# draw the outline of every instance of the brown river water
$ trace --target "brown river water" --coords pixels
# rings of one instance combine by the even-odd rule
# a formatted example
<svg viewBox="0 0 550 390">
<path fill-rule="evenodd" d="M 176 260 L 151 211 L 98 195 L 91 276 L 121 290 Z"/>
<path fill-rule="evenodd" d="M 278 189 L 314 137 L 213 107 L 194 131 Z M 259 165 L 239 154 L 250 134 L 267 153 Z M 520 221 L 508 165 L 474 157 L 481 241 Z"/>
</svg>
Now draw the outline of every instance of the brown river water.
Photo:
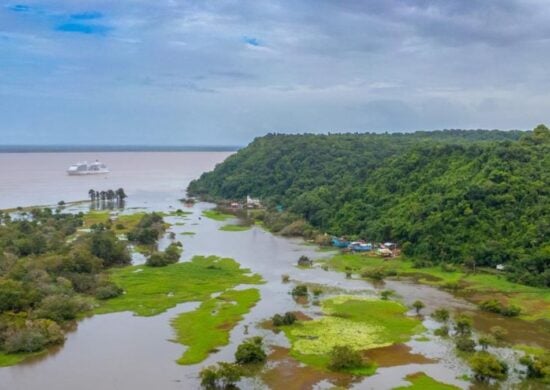
<svg viewBox="0 0 550 390">
<path fill-rule="evenodd" d="M 294 265 L 301 254 L 316 259 L 331 256 L 330 252 L 321 252 L 300 240 L 277 237 L 257 227 L 243 232 L 225 232 L 217 229 L 226 222 L 217 222 L 201 216 L 202 211 L 214 205 L 199 203 L 185 210 L 193 213 L 184 217 L 166 217 L 184 248 L 181 261 L 187 261 L 195 255 L 215 255 L 234 258 L 244 267 L 262 275 L 266 283 L 258 286 L 262 299 L 231 332 L 230 343 L 198 365 L 182 366 L 174 363 L 186 347 L 170 341 L 174 335 L 169 321 L 178 314 L 195 308 L 197 303 L 183 303 L 162 314 L 152 317 L 137 317 L 128 312 L 93 316 L 80 321 L 63 346 L 31 361 L 12 367 L 0 368 L 0 389 L 21 390 L 57 390 L 180 389 L 199 389 L 198 373 L 202 367 L 221 361 L 231 361 L 239 343 L 245 338 L 257 335 L 263 336 L 272 356 L 263 372 L 255 378 L 243 380 L 239 385 L 241 389 L 291 389 L 330 388 L 335 385 L 360 389 L 388 389 L 409 384 L 402 379 L 409 374 L 422 371 L 436 379 L 466 389 L 470 384 L 458 378 L 469 372 L 466 364 L 455 357 L 453 343 L 432 336 L 431 331 L 440 325 L 426 317 L 423 323 L 428 330 L 421 340 L 418 336 L 406 344 L 371 352 L 383 363 L 374 376 L 366 378 L 352 378 L 340 375 L 321 373 L 301 365 L 288 356 L 288 341 L 281 335 L 259 325 L 276 312 L 299 311 L 312 318 L 319 317 L 319 307 L 311 303 L 303 304 L 294 301 L 288 292 L 297 281 L 320 284 L 332 288 L 325 296 L 341 292 L 356 294 L 375 294 L 378 288 L 392 288 L 406 304 L 420 298 L 426 305 L 426 314 L 438 306 L 459 311 L 474 311 L 473 305 L 444 291 L 406 281 L 388 281 L 385 286 L 376 287 L 360 279 L 346 279 L 344 274 L 315 268 L 302 270 Z M 221 152 L 125 153 L 89 154 L 52 153 L 40 154 L 0 154 L 0 208 L 56 203 L 60 200 L 70 201 L 84 199 L 89 188 L 104 189 L 123 187 L 129 196 L 126 208 L 167 211 L 183 207 L 177 199 L 185 196 L 185 188 L 190 180 L 211 169 L 230 154 Z M 97 158 L 105 162 L 113 172 L 103 177 L 67 177 L 64 170 L 75 161 Z M 502 348 L 492 351 L 512 361 L 515 357 L 511 349 Z M 291 281 L 285 284 L 281 282 L 281 274 L 290 274 Z M 88 205 L 69 206 L 69 210 L 86 210 Z M 168 244 L 168 238 L 159 243 L 161 248 Z M 184 232 L 195 232 L 193 236 L 180 234 Z M 136 255 L 135 263 L 144 260 Z"/>
</svg>

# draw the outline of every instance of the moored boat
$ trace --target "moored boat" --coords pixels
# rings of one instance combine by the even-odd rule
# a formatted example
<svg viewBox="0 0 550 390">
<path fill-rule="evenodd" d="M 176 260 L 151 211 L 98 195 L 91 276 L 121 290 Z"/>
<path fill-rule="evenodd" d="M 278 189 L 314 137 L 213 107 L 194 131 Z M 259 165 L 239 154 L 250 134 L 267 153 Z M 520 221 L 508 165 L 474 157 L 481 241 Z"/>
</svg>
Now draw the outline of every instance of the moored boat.
<svg viewBox="0 0 550 390">
<path fill-rule="evenodd" d="M 83 162 L 79 162 L 76 164 L 70 166 L 67 171 L 68 175 L 81 175 L 102 174 L 106 174 L 110 172 L 106 165 L 97 160 L 90 164 L 85 161 Z"/>
</svg>

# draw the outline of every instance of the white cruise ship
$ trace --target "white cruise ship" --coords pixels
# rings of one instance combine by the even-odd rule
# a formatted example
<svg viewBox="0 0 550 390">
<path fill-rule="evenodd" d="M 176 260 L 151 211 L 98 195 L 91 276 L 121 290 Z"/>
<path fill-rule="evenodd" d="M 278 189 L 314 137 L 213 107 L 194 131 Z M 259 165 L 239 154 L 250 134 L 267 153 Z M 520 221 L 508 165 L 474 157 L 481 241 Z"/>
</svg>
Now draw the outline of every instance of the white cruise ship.
<svg viewBox="0 0 550 390">
<path fill-rule="evenodd" d="M 82 162 L 78 162 L 78 163 L 70 166 L 66 172 L 70 175 L 79 175 L 102 174 L 106 174 L 110 172 L 106 165 L 97 160 L 92 163 L 85 162 L 87 161 Z"/>
</svg>

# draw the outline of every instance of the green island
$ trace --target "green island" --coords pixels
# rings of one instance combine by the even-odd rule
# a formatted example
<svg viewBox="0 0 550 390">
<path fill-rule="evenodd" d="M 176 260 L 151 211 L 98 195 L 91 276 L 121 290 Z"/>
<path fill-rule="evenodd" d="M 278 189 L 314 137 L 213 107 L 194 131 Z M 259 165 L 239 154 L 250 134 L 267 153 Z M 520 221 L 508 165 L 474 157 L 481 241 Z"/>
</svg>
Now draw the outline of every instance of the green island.
<svg viewBox="0 0 550 390">
<path fill-rule="evenodd" d="M 458 390 L 458 387 L 440 382 L 434 379 L 422 372 L 412 374 L 408 375 L 404 378 L 412 385 L 394 388 L 394 390 L 452 390 Z"/>
<path fill-rule="evenodd" d="M 210 219 L 218 221 L 225 221 L 232 218 L 235 218 L 235 216 L 231 214 L 221 212 L 221 211 L 217 210 L 213 209 L 215 210 L 203 210 L 202 215 Z"/>
<path fill-rule="evenodd" d="M 197 364 L 206 358 L 210 352 L 229 343 L 229 332 L 260 299 L 260 295 L 258 289 L 247 289 L 245 290 L 229 290 L 216 297 L 205 301 L 194 311 L 183 313 L 174 318 L 171 323 L 176 330 L 176 340 L 181 344 L 189 346 L 177 363 L 182 364 Z"/>
<path fill-rule="evenodd" d="M 219 228 L 219 230 L 223 231 L 232 232 L 237 232 L 246 231 L 251 229 L 251 226 L 249 225 L 227 224 L 229 225 L 225 225 Z"/>
<path fill-rule="evenodd" d="M 125 311 L 131 311 L 137 315 L 144 316 L 152 316 L 163 312 L 183 302 L 208 300 L 213 293 L 236 287 L 241 284 L 257 284 L 262 282 L 260 275 L 248 275 L 250 270 L 240 268 L 239 264 L 232 259 L 227 258 L 195 256 L 191 261 L 172 264 L 162 267 L 135 266 L 112 269 L 109 273 L 110 280 L 122 288 L 126 293 L 101 303 L 95 310 L 95 314 Z"/>
<path fill-rule="evenodd" d="M 291 356 L 302 362 L 317 368 L 324 369 L 328 368 L 331 350 L 337 346 L 346 346 L 356 351 L 364 351 L 407 341 L 414 335 L 424 330 L 420 320 L 413 317 L 407 317 L 405 314 L 408 309 L 403 305 L 394 301 L 385 301 L 369 297 L 340 295 L 322 301 L 323 317 L 309 321 L 298 321 L 291 325 L 281 327 L 291 343 Z M 365 366 L 348 370 L 349 373 L 356 375 L 373 375 L 376 370 L 375 362 L 370 362 Z"/>
</svg>

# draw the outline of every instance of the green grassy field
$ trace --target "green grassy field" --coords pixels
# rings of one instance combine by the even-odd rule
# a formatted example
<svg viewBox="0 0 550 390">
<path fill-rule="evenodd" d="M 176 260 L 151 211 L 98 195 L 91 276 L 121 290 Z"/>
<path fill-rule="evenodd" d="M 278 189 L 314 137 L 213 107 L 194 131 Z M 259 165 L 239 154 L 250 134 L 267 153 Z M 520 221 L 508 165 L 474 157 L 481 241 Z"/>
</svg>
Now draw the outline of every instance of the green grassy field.
<svg viewBox="0 0 550 390">
<path fill-rule="evenodd" d="M 394 390 L 457 390 L 460 388 L 453 385 L 446 384 L 435 380 L 422 372 L 420 372 L 413 374 L 409 375 L 404 379 L 411 383 L 411 385 L 394 388 Z"/>
<path fill-rule="evenodd" d="M 302 321 L 289 326 L 282 327 L 291 343 L 291 355 L 303 363 L 326 370 L 329 360 L 329 353 L 334 346 L 345 345 L 359 351 L 386 346 L 407 341 L 414 335 L 424 330 L 419 319 L 404 315 L 408 309 L 403 305 L 394 301 L 386 301 L 364 297 L 342 295 L 322 301 L 323 317 L 312 321 Z M 375 371 L 375 366 L 371 365 L 361 369 L 355 370 L 351 373 L 358 375 L 372 375 Z"/>
<path fill-rule="evenodd" d="M 470 294 L 474 301 L 479 301 L 491 297 L 497 297 L 502 301 L 522 307 L 522 313 L 520 318 L 531 321 L 541 319 L 550 320 L 550 289 L 538 288 L 519 284 L 508 281 L 503 275 L 485 273 L 482 271 L 475 274 L 468 274 L 459 270 L 449 272 L 444 270 L 440 267 L 414 268 L 412 261 L 401 259 L 385 259 L 357 254 L 338 254 L 325 262 L 329 267 L 341 271 L 360 273 L 371 270 L 378 270 L 389 271 L 405 277 L 414 277 L 418 282 L 435 286 L 442 287 L 450 283 L 463 285 L 462 291 Z"/>
<path fill-rule="evenodd" d="M 163 312 L 179 303 L 191 301 L 204 301 L 210 298 L 211 293 L 223 291 L 241 284 L 256 284 L 261 282 L 261 277 L 257 275 L 246 275 L 251 271 L 241 268 L 234 260 L 227 258 L 195 256 L 190 262 L 177 263 L 162 267 L 134 266 L 114 269 L 109 272 L 111 280 L 124 289 L 125 294 L 107 301 L 100 302 L 99 306 L 95 309 L 95 313 L 104 313 L 126 311 L 131 311 L 140 316 L 152 316 Z"/>
<path fill-rule="evenodd" d="M 215 210 L 203 210 L 202 215 L 208 218 L 218 221 L 226 221 L 226 220 L 231 218 L 235 218 L 235 216 L 230 214 L 223 213 L 219 211 Z"/>
<path fill-rule="evenodd" d="M 217 297 L 204 301 L 198 309 L 191 312 L 183 313 L 171 321 L 176 331 L 178 342 L 189 347 L 177 362 L 181 364 L 195 364 L 203 361 L 214 349 L 229 344 L 229 333 L 243 317 L 260 299 L 260 295 L 258 289 L 249 289 L 245 290 L 229 290 Z"/>
<path fill-rule="evenodd" d="M 219 230 L 223 231 L 232 232 L 237 232 L 246 231 L 251 229 L 251 226 L 244 225 L 229 224 L 227 225 L 221 226 Z"/>
</svg>

